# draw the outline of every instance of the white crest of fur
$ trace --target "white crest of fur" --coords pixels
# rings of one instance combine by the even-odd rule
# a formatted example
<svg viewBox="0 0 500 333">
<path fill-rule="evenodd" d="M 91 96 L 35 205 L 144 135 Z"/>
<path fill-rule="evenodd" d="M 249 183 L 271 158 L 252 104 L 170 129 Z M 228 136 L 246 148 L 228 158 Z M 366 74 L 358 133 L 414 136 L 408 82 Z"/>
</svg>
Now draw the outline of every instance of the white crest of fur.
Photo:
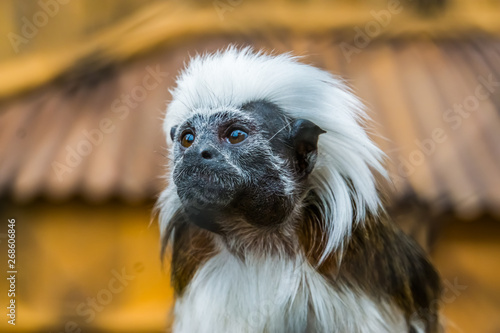
<svg viewBox="0 0 500 333">
<path fill-rule="evenodd" d="M 385 171 L 381 163 L 383 155 L 367 135 L 363 127 L 367 118 L 362 104 L 340 80 L 327 72 L 299 62 L 293 57 L 287 54 L 275 56 L 262 53 L 253 53 L 249 47 L 241 50 L 231 46 L 226 51 L 194 57 L 178 78 L 176 87 L 172 92 L 173 99 L 168 108 L 164 124 L 164 129 L 168 139 L 171 127 L 184 121 L 197 112 L 209 113 L 226 108 L 236 109 L 248 102 L 262 100 L 273 103 L 293 118 L 310 120 L 327 132 L 319 136 L 317 163 L 309 178 L 311 190 L 316 192 L 319 199 L 318 205 L 324 217 L 327 242 L 323 258 L 333 251 L 341 250 L 345 239 L 350 236 L 353 223 L 361 223 L 365 218 L 367 213 L 376 214 L 381 209 L 372 170 L 385 175 Z M 171 178 L 169 188 L 162 194 L 159 203 L 162 207 L 160 215 L 161 230 L 164 230 L 170 218 L 178 208 L 175 187 Z"/>
</svg>

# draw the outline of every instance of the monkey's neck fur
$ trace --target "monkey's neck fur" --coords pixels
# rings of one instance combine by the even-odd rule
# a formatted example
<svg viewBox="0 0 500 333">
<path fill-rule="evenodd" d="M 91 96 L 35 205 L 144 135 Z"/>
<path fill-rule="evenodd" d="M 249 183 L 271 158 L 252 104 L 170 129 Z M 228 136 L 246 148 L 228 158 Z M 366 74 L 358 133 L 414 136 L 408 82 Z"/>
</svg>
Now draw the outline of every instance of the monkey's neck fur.
<svg viewBox="0 0 500 333">
<path fill-rule="evenodd" d="M 342 248 L 321 260 L 324 249 L 323 224 L 320 213 L 314 206 L 304 206 L 300 212 L 291 215 L 295 222 L 271 227 L 267 230 L 252 227 L 242 228 L 239 220 L 237 234 L 216 234 L 197 227 L 182 213 L 177 214 L 164 237 L 164 247 L 169 238 L 173 240 L 171 275 L 177 299 L 175 311 L 175 332 L 438 332 L 437 308 L 429 306 L 439 298 L 439 279 L 425 256 L 412 241 L 384 217 L 368 216 L 364 222 L 356 225 Z"/>
</svg>

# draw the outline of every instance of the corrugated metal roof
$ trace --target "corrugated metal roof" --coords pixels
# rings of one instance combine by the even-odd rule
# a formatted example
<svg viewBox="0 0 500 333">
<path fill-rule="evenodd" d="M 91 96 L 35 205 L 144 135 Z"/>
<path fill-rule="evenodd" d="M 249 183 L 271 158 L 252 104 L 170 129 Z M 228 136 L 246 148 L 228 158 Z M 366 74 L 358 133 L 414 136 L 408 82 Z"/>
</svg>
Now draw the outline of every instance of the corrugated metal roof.
<svg viewBox="0 0 500 333">
<path fill-rule="evenodd" d="M 168 90 L 188 54 L 221 48 L 231 42 L 249 44 L 278 52 L 291 51 L 295 54 L 304 56 L 303 60 L 343 76 L 370 108 L 375 123 L 374 138 L 391 159 L 389 169 L 394 185 L 393 192 L 397 198 L 415 197 L 436 212 L 452 211 L 465 217 L 488 212 L 500 217 L 500 85 L 500 41 L 488 38 L 465 40 L 400 40 L 373 42 L 365 48 L 360 48 L 348 58 L 344 55 L 338 39 L 324 35 L 292 37 L 272 34 L 241 37 L 218 37 L 184 43 L 117 68 L 110 65 L 103 68 L 90 62 L 57 81 L 30 95 L 3 105 L 0 112 L 0 193 L 23 203 L 39 196 L 62 200 L 81 195 L 90 201 L 102 201 L 116 196 L 132 201 L 151 199 L 163 188 L 162 180 L 165 146 L 161 128 L 161 117 L 169 96 Z M 155 75 L 155 71 L 169 73 L 166 77 Z"/>
</svg>

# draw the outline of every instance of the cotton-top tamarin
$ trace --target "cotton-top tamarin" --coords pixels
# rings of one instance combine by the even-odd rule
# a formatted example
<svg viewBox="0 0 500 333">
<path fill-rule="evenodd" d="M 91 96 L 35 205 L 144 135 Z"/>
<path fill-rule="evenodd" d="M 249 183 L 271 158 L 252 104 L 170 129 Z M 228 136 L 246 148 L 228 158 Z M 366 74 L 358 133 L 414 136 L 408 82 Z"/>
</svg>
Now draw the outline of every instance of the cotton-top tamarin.
<svg viewBox="0 0 500 333">
<path fill-rule="evenodd" d="M 385 215 L 373 173 L 384 175 L 383 154 L 365 133 L 366 118 L 363 106 L 341 80 L 322 70 L 302 63 L 290 55 L 273 55 L 230 47 L 224 51 L 194 57 L 179 77 L 166 113 L 164 127 L 170 148 L 169 183 L 157 202 L 164 252 L 168 243 L 172 245 L 171 277 L 176 297 L 173 331 L 177 333 L 296 332 L 438 332 L 437 304 L 441 293 L 438 275 L 419 246 L 392 224 Z"/>
</svg>

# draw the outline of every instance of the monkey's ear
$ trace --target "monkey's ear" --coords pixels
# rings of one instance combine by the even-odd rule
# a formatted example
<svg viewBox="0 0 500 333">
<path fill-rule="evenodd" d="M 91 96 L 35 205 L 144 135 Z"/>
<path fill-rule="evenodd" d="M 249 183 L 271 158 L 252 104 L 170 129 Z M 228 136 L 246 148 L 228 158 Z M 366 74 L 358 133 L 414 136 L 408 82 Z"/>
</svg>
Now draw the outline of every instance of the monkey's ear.
<svg viewBox="0 0 500 333">
<path fill-rule="evenodd" d="M 297 170 L 301 176 L 305 176 L 312 172 L 317 158 L 317 146 L 319 135 L 326 132 L 309 120 L 301 119 L 297 119 L 292 124 L 291 136 L 297 159 Z"/>
<path fill-rule="evenodd" d="M 175 133 L 177 129 L 178 126 L 173 126 L 170 131 L 170 136 L 173 142 L 174 141 L 175 141 L 174 139 Z"/>
</svg>

